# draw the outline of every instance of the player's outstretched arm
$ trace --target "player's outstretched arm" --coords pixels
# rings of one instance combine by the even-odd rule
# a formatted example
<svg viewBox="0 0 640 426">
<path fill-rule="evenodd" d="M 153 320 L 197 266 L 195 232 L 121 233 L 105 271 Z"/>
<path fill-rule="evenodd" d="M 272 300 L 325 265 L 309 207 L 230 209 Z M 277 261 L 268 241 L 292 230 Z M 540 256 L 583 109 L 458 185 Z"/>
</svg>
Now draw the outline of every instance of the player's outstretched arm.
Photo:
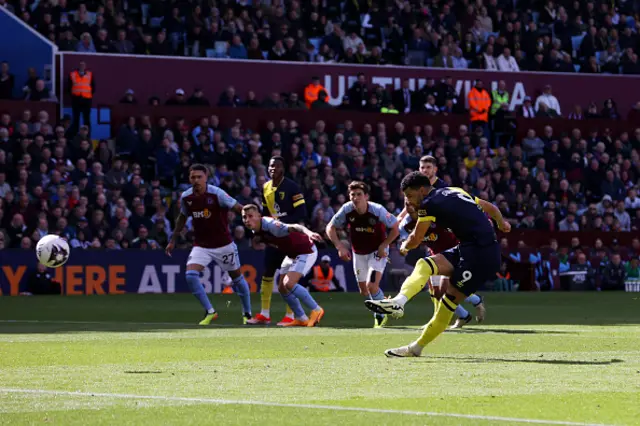
<svg viewBox="0 0 640 426">
<path fill-rule="evenodd" d="M 477 199 L 478 204 L 480 205 L 484 212 L 486 212 L 496 223 L 500 231 L 505 232 L 510 232 L 511 226 L 509 222 L 505 219 L 500 211 L 495 205 L 491 203 L 481 199 Z"/>
<path fill-rule="evenodd" d="M 187 217 L 181 212 L 176 220 L 174 231 L 172 235 L 171 239 L 166 247 L 165 251 L 168 256 L 171 256 L 173 250 L 176 242 L 187 221 Z"/>
<path fill-rule="evenodd" d="M 299 224 L 290 224 L 286 226 L 290 229 L 288 230 L 302 233 L 308 236 L 311 240 L 319 242 L 323 242 L 324 238 L 319 234 L 310 230 L 304 226 Z"/>
<path fill-rule="evenodd" d="M 401 254 L 405 255 L 411 250 L 419 246 L 424 239 L 427 232 L 431 226 L 431 220 L 420 217 L 414 229 L 405 241 L 401 244 L 400 249 Z"/>
</svg>

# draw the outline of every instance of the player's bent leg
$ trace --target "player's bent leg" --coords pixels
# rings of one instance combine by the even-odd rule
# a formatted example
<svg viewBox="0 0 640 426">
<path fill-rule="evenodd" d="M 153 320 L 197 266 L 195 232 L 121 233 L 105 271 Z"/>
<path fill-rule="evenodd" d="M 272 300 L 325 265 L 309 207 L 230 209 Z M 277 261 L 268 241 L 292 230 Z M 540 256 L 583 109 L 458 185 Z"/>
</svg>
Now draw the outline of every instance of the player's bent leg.
<svg viewBox="0 0 640 426">
<path fill-rule="evenodd" d="M 455 322 L 449 329 L 453 330 L 462 328 L 472 320 L 472 317 L 468 311 L 460 303 L 456 309 L 454 314 L 458 317 Z"/>
<path fill-rule="evenodd" d="M 453 265 L 441 254 L 419 260 L 410 276 L 405 279 L 400 292 L 395 298 L 378 301 L 365 301 L 365 305 L 374 312 L 385 314 L 389 314 L 396 318 L 404 316 L 404 305 L 422 290 L 433 275 L 450 275 L 453 271 Z"/>
<path fill-rule="evenodd" d="M 382 272 L 371 269 L 369 275 L 369 280 L 367 283 L 367 289 L 371 299 L 376 301 L 385 300 L 384 293 L 380 287 L 380 283 L 382 276 Z M 383 314 L 375 313 L 374 316 L 374 328 L 383 328 L 387 324 L 388 320 L 388 316 Z"/>
<path fill-rule="evenodd" d="M 199 301 L 201 305 L 205 310 L 205 315 L 199 325 L 208 325 L 219 316 L 215 311 L 201 282 L 200 278 L 201 274 L 204 269 L 203 265 L 191 263 L 187 265 L 187 269 L 185 274 L 185 278 L 192 293 Z"/>
<path fill-rule="evenodd" d="M 234 291 L 239 297 L 241 301 L 243 313 L 243 323 L 248 325 L 248 321 L 252 319 L 251 298 L 250 288 L 244 276 L 239 269 L 228 271 L 228 273 L 232 280 L 232 287 Z"/>
<path fill-rule="evenodd" d="M 278 289 L 288 307 L 293 311 L 294 317 L 292 321 L 276 323 L 279 326 L 284 326 L 288 327 L 293 326 L 306 326 L 308 322 L 308 318 L 302 306 L 301 302 L 291 290 L 293 290 L 288 287 L 292 284 L 287 279 L 289 272 L 287 271 L 288 265 L 287 268 L 283 268 L 278 284 Z"/>
<path fill-rule="evenodd" d="M 458 304 L 463 301 L 466 296 L 453 287 L 449 287 L 446 294 L 439 302 L 438 308 L 432 319 L 427 325 L 418 339 L 409 345 L 398 348 L 385 350 L 386 357 L 416 357 L 420 356 L 424 347 L 445 331 L 452 318 Z"/>
<path fill-rule="evenodd" d="M 315 263 L 317 259 L 317 252 L 315 249 L 313 253 L 297 256 L 291 265 L 289 271 L 284 278 L 284 286 L 304 305 L 310 310 L 309 320 L 307 326 L 312 327 L 316 326 L 323 317 L 325 312 L 318 304 L 306 288 L 298 284 L 301 278 L 308 274 Z"/>
<path fill-rule="evenodd" d="M 485 320 L 486 312 L 486 308 L 484 304 L 484 301 L 482 297 L 474 293 L 468 297 L 465 301 L 471 303 L 476 309 L 476 322 L 480 323 Z"/>
</svg>

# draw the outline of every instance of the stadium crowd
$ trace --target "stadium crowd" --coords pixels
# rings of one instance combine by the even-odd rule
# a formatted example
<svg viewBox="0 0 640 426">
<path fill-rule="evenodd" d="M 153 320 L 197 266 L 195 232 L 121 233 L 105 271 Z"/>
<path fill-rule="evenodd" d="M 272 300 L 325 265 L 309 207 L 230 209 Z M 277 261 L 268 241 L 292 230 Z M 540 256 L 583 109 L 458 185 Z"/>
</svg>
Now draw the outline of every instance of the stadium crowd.
<svg viewBox="0 0 640 426">
<path fill-rule="evenodd" d="M 187 2 L 152 0 L 117 1 L 65 0 L 0 0 L 0 7 L 5 7 L 65 51 L 152 55 L 228 57 L 234 59 L 410 65 L 514 71 L 533 71 L 640 74 L 637 4 L 632 1 L 540 1 L 522 0 L 514 2 L 504 0 L 468 1 L 335 0 L 209 1 Z"/>
<path fill-rule="evenodd" d="M 357 128 L 348 120 L 332 129 L 319 120 L 313 128 L 302 128 L 294 121 L 269 122 L 264 129 L 248 129 L 239 121 L 224 129 L 215 115 L 194 124 L 179 120 L 170 123 L 163 117 L 152 123 L 149 116 L 132 117 L 119 129 L 113 146 L 108 140 L 92 141 L 85 125 L 74 136 L 69 116 L 56 123 L 47 113 L 26 111 L 19 117 L 0 115 L 0 248 L 33 248 L 38 239 L 50 232 L 58 232 L 68 237 L 73 248 L 161 249 L 171 236 L 180 191 L 188 187 L 188 167 L 196 161 L 211 165 L 211 182 L 238 199 L 241 204 L 260 203 L 262 184 L 268 179 L 265 166 L 271 155 L 283 155 L 287 162 L 287 174 L 304 188 L 310 228 L 322 233 L 330 218 L 346 200 L 346 186 L 351 179 L 365 180 L 371 184 L 371 199 L 384 205 L 390 212 L 399 213 L 403 205 L 398 183 L 404 174 L 417 168 L 420 157 L 433 154 L 438 164 L 440 176 L 449 184 L 461 187 L 472 194 L 495 202 L 515 228 L 561 231 L 593 230 L 606 231 L 636 231 L 640 229 L 640 200 L 637 193 L 640 174 L 640 127 L 631 134 L 608 129 L 585 134 L 577 127 L 569 134 L 558 134 L 548 125 L 540 136 L 530 129 L 525 138 L 496 147 L 480 128 L 423 125 L 407 129 L 400 119 L 391 129 L 379 121 Z M 241 249 L 251 247 L 238 217 L 231 217 L 233 236 Z M 624 262 L 640 256 L 640 245 L 622 253 Z M 191 238 L 189 225 L 180 238 L 180 246 L 187 247 Z M 521 247 L 505 248 L 506 253 L 520 257 L 524 252 Z M 568 253 L 572 262 L 581 261 L 580 253 L 573 247 Z M 564 248 L 555 248 L 560 257 Z M 603 250 L 602 259 L 611 253 Z"/>
</svg>

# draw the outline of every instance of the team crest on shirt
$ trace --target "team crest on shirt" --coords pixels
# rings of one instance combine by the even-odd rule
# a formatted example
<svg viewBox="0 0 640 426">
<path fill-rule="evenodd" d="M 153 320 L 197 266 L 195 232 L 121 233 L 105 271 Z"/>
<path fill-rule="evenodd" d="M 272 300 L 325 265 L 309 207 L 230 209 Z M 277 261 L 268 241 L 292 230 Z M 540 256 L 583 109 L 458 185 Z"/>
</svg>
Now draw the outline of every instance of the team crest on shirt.
<svg viewBox="0 0 640 426">
<path fill-rule="evenodd" d="M 370 225 L 374 225 L 376 224 L 376 220 L 374 218 L 370 218 L 369 221 Z"/>
<path fill-rule="evenodd" d="M 213 204 L 213 199 L 211 198 L 207 198 L 207 204 Z"/>
<path fill-rule="evenodd" d="M 283 200 L 285 199 L 285 192 L 279 192 L 280 199 Z"/>
</svg>

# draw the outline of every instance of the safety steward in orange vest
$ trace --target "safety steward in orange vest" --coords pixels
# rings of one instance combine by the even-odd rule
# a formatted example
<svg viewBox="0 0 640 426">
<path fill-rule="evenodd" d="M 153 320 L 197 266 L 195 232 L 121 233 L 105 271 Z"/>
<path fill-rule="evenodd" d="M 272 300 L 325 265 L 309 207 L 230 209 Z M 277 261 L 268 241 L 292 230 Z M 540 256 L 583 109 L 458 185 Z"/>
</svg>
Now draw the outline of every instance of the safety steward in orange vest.
<svg viewBox="0 0 640 426">
<path fill-rule="evenodd" d="M 312 77 L 312 83 L 305 87 L 304 95 L 305 103 L 307 108 L 311 109 L 311 104 L 317 100 L 320 92 L 323 91 L 327 92 L 324 87 L 320 83 L 320 77 Z"/>
<path fill-rule="evenodd" d="M 331 284 L 334 278 L 334 271 L 330 264 L 331 259 L 327 254 L 321 258 L 321 264 L 314 267 L 313 270 L 313 279 L 311 280 L 311 284 L 317 291 L 322 292 L 327 292 L 331 291 Z"/>
<path fill-rule="evenodd" d="M 489 120 L 489 113 L 491 106 L 491 97 L 487 90 L 484 89 L 483 81 L 479 80 L 476 80 L 476 84 L 470 91 L 468 95 L 468 101 L 470 112 L 471 123 L 478 125 L 486 125 Z"/>
<path fill-rule="evenodd" d="M 73 119 L 71 131 L 74 136 L 77 132 L 80 124 L 80 116 L 82 116 L 83 124 L 90 127 L 90 115 L 92 107 L 92 101 L 95 90 L 95 80 L 92 72 L 86 70 L 86 64 L 83 60 L 79 65 L 78 69 L 73 71 L 69 75 L 69 80 L 68 85 L 72 103 Z"/>
</svg>

